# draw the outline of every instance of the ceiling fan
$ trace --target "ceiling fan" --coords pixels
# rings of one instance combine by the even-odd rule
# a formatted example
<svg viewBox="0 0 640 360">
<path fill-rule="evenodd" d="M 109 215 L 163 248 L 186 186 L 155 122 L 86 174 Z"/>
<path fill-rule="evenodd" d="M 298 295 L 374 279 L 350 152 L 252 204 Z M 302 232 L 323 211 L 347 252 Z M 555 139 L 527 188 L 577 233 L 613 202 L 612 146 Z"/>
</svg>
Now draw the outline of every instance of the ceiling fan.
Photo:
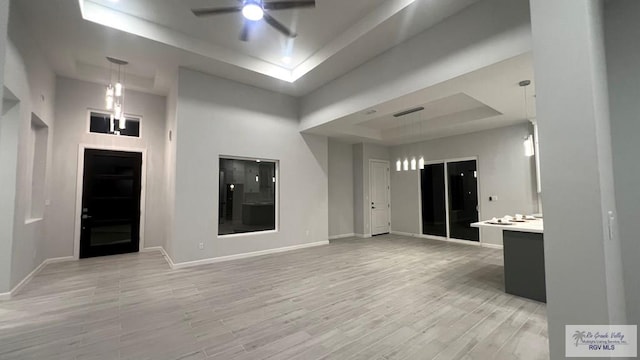
<svg viewBox="0 0 640 360">
<path fill-rule="evenodd" d="M 304 0 L 290 1 L 286 0 L 278 1 L 250 0 L 237 0 L 241 3 L 236 6 L 213 8 L 206 8 L 192 9 L 193 14 L 199 17 L 203 17 L 222 14 L 235 13 L 242 13 L 244 20 L 243 28 L 240 37 L 241 41 L 248 41 L 250 29 L 253 23 L 263 20 L 278 31 L 288 37 L 294 38 L 298 35 L 273 17 L 267 12 L 272 11 L 299 8 L 315 7 L 315 0 Z"/>
</svg>

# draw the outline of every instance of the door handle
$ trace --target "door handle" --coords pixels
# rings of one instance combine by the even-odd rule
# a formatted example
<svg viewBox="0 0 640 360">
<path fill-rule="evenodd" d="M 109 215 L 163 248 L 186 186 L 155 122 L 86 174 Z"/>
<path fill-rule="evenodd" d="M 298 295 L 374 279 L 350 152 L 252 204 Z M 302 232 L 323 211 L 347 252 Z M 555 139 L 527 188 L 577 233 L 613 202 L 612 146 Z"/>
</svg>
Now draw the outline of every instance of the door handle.
<svg viewBox="0 0 640 360">
<path fill-rule="evenodd" d="M 370 208 L 374 209 L 377 207 L 373 206 Z"/>
<path fill-rule="evenodd" d="M 82 218 L 83 220 L 90 219 L 93 217 L 88 215 L 84 214 L 86 215 L 82 215 Z"/>
</svg>

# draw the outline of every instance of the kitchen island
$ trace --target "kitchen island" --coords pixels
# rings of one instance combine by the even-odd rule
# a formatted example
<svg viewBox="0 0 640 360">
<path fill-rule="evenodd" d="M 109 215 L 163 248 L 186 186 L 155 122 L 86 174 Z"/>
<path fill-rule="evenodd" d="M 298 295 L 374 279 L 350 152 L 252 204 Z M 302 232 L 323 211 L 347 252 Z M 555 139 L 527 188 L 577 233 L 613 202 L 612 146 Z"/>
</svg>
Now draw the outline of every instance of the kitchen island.
<svg viewBox="0 0 640 360">
<path fill-rule="evenodd" d="M 471 224 L 472 227 L 483 228 L 481 227 L 498 228 L 503 229 L 504 276 L 505 280 L 505 292 L 515 295 L 539 301 L 546 302 L 546 286 L 544 252 L 544 240 L 543 236 L 544 228 L 542 219 L 524 221 L 504 224 L 493 224 L 483 221 Z"/>
</svg>

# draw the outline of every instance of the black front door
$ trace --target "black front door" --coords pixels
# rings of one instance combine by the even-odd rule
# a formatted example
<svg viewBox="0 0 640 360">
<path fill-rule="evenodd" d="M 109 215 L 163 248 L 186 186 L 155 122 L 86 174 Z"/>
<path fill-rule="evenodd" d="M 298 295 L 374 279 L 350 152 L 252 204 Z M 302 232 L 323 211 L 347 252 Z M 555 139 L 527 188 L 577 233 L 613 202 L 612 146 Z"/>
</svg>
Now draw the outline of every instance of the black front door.
<svg viewBox="0 0 640 360">
<path fill-rule="evenodd" d="M 142 153 L 86 149 L 84 156 L 84 167 L 80 251 L 80 257 L 84 258 L 135 252 L 139 250 Z"/>
</svg>

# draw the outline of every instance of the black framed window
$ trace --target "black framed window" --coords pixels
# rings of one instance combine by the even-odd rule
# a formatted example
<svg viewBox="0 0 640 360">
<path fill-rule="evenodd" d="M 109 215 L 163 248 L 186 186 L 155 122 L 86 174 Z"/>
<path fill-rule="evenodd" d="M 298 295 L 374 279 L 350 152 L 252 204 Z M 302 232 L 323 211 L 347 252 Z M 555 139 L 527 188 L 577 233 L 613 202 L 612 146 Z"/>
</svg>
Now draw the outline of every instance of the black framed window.
<svg viewBox="0 0 640 360">
<path fill-rule="evenodd" d="M 276 205 L 277 165 L 276 161 L 242 159 L 221 157 L 219 171 L 220 180 L 219 197 L 219 218 L 218 235 L 224 235 L 276 230 Z"/>
<path fill-rule="evenodd" d="M 95 112 L 91 111 L 90 114 L 89 131 L 92 133 L 97 133 L 115 135 L 119 136 L 140 137 L 140 119 L 132 116 L 127 116 L 122 129 L 120 126 L 121 120 L 111 119 L 111 115 L 107 113 Z"/>
</svg>

